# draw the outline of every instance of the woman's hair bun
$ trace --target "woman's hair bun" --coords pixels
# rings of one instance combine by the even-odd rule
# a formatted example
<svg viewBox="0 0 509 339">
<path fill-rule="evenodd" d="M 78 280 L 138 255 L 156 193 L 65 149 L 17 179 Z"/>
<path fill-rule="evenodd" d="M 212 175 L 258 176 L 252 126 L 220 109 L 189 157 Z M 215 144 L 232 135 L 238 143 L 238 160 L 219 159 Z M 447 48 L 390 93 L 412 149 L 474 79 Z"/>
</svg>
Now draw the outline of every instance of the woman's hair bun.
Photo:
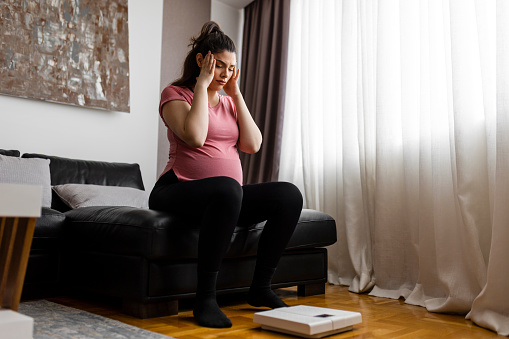
<svg viewBox="0 0 509 339">
<path fill-rule="evenodd" d="M 207 35 L 215 33 L 223 33 L 223 32 L 220 27 L 217 23 L 213 21 L 208 21 L 210 22 L 205 23 L 202 29 L 201 35 Z"/>
<path fill-rule="evenodd" d="M 191 38 L 191 42 L 190 46 L 194 49 L 198 47 L 204 40 L 212 34 L 217 33 L 219 33 L 224 34 L 220 27 L 217 23 L 213 21 L 209 21 L 203 25 L 202 29 L 199 35 L 199 36 Z"/>
</svg>

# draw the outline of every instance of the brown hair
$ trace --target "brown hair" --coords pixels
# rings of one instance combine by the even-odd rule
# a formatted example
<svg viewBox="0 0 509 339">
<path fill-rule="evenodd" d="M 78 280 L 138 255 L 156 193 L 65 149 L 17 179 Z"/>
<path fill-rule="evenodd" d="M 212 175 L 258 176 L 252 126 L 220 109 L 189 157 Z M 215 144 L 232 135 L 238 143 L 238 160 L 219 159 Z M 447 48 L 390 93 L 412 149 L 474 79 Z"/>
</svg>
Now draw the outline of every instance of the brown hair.
<svg viewBox="0 0 509 339">
<path fill-rule="evenodd" d="M 236 53 L 236 48 L 234 42 L 222 31 L 217 23 L 213 21 L 209 21 L 203 25 L 200 35 L 196 37 L 191 38 L 191 43 L 188 45 L 192 47 L 185 60 L 184 63 L 181 77 L 170 84 L 172 85 L 182 87 L 186 87 L 192 89 L 196 83 L 196 79 L 200 73 L 200 69 L 195 58 L 199 52 L 205 57 L 209 50 L 212 54 L 227 51 Z"/>
</svg>

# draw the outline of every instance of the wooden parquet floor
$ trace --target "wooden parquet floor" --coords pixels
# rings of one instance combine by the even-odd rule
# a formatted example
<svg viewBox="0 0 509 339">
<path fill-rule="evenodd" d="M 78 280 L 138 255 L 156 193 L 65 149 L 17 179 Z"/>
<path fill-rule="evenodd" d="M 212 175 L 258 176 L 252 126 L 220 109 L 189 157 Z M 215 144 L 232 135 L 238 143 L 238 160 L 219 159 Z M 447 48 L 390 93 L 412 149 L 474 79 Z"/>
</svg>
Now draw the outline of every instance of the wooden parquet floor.
<svg viewBox="0 0 509 339">
<path fill-rule="evenodd" d="M 397 300 L 375 297 L 364 294 L 349 293 L 347 287 L 327 285 L 325 295 L 302 297 L 298 296 L 296 288 L 278 289 L 277 293 L 289 306 L 306 305 L 360 312 L 363 318 L 362 323 L 354 326 L 353 330 L 328 337 L 332 339 L 355 338 L 491 338 L 499 337 L 495 333 L 477 326 L 462 315 L 455 315 L 431 313 L 422 307 L 405 304 L 403 300 Z M 181 304 L 179 315 L 149 319 L 138 319 L 122 314 L 119 307 L 112 302 L 98 301 L 87 299 L 65 297 L 53 298 L 48 300 L 120 321 L 135 326 L 180 339 L 215 338 L 241 338 L 250 339 L 273 338 L 296 338 L 291 336 L 268 331 L 262 330 L 259 324 L 252 323 L 253 314 L 264 309 L 252 307 L 245 302 L 245 295 L 239 294 L 235 295 L 221 296 L 218 300 L 223 311 L 232 321 L 234 327 L 227 329 L 210 329 L 197 326 L 192 315 L 192 300 Z"/>
</svg>

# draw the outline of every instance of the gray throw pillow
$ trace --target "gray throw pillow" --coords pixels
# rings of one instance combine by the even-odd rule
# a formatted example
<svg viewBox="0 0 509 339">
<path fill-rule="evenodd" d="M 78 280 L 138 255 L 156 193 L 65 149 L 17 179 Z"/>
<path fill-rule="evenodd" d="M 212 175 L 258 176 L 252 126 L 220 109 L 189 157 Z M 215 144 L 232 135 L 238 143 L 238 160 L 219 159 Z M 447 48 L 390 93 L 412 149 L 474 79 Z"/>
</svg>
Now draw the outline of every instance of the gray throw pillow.
<svg viewBox="0 0 509 339">
<path fill-rule="evenodd" d="M 0 183 L 35 185 L 42 186 L 42 207 L 51 207 L 51 181 L 49 163 L 50 165 L 50 160 L 46 159 L 30 158 L 31 159 L 0 155 Z"/>
<path fill-rule="evenodd" d="M 74 209 L 82 207 L 99 206 L 127 206 L 141 208 L 148 208 L 148 201 L 149 193 L 145 191 L 129 187 L 95 185 L 87 184 L 66 184 L 53 186 L 53 189 L 60 198 L 70 207 Z"/>
</svg>

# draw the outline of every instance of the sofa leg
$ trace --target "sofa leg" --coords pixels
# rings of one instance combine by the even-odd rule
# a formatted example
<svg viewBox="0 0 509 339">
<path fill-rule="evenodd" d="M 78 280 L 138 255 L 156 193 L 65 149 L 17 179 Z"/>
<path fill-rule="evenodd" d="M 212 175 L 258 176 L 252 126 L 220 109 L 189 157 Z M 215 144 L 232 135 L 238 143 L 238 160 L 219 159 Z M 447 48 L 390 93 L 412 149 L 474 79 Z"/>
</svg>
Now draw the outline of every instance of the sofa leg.
<svg viewBox="0 0 509 339">
<path fill-rule="evenodd" d="M 178 314 L 178 300 L 173 300 L 164 302 L 150 303 L 143 303 L 135 302 L 127 300 L 123 300 L 122 311 L 126 314 L 139 318 L 143 319 L 159 317 L 174 315 Z"/>
<path fill-rule="evenodd" d="M 310 296 L 314 295 L 323 294 L 325 293 L 325 283 L 312 283 L 308 284 L 298 285 L 297 292 L 299 296 Z"/>
</svg>

